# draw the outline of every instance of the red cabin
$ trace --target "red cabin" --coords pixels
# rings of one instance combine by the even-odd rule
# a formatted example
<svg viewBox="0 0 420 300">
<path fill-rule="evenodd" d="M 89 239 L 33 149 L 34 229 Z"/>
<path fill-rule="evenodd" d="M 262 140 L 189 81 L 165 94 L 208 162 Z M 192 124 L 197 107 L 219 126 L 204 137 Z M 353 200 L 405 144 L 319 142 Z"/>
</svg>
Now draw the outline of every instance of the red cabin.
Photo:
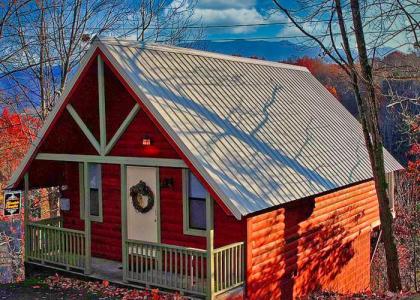
<svg viewBox="0 0 420 300">
<path fill-rule="evenodd" d="M 34 221 L 25 213 L 26 246 L 24 259 L 29 263 L 64 269 L 110 280 L 180 291 L 185 294 L 209 298 L 290 299 L 321 289 L 348 293 L 369 289 L 370 233 L 378 223 L 378 206 L 368 157 L 360 125 L 330 93 L 303 67 L 159 45 L 142 45 L 132 41 L 96 38 L 54 110 L 50 113 L 40 134 L 11 181 L 11 187 L 25 190 L 25 209 L 31 205 L 30 190 L 45 187 L 57 187 L 60 192 L 60 219 Z M 385 166 L 390 175 L 402 166 L 385 150 Z"/>
</svg>

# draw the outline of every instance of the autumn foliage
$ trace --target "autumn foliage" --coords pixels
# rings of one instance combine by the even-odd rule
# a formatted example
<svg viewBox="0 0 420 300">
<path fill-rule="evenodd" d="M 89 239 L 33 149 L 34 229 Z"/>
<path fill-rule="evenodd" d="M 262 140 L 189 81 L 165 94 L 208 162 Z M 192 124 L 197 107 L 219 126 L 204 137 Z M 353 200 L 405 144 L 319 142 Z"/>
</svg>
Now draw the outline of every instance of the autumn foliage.
<svg viewBox="0 0 420 300">
<path fill-rule="evenodd" d="M 8 109 L 3 109 L 0 116 L 0 158 L 2 163 L 0 165 L 0 188 L 4 187 L 5 184 L 19 164 L 35 137 L 36 133 L 41 125 L 41 120 L 26 113 L 11 113 Z"/>
<path fill-rule="evenodd" d="M 347 84 L 345 80 L 345 75 L 342 70 L 338 65 L 334 64 L 330 64 L 318 58 L 303 57 L 291 62 L 293 64 L 305 67 L 319 80 L 320 80 L 328 91 L 339 100 L 342 100 L 342 95 L 338 91 L 344 91 L 348 89 Z M 343 89 L 344 85 L 347 88 Z"/>
</svg>

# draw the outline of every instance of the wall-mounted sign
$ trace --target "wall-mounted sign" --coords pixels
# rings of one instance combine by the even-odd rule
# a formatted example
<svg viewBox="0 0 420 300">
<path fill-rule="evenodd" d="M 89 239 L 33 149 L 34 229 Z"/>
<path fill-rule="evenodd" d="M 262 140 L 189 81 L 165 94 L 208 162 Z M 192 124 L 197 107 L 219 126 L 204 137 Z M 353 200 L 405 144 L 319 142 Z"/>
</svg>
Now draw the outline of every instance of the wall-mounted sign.
<svg viewBox="0 0 420 300">
<path fill-rule="evenodd" d="M 21 201 L 21 197 L 22 193 L 20 192 L 5 192 L 4 195 L 4 216 L 10 216 L 15 215 L 20 213 Z"/>
</svg>

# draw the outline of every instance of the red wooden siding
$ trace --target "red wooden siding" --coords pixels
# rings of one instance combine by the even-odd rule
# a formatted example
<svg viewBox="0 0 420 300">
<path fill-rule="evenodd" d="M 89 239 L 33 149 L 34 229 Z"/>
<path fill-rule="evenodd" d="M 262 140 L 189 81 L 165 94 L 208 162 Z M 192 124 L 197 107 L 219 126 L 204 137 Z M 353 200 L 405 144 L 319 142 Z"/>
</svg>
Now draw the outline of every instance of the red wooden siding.
<svg viewBox="0 0 420 300">
<path fill-rule="evenodd" d="M 161 239 L 162 243 L 206 249 L 206 238 L 197 236 L 187 235 L 183 234 L 183 214 L 182 175 L 182 170 L 173 168 L 160 168 L 160 181 L 171 177 L 174 181 L 174 186 L 170 188 L 165 188 L 160 190 L 161 205 Z M 214 207 L 215 246 L 220 247 L 232 243 L 245 240 L 245 220 L 239 221 L 234 217 L 226 215 L 222 208 L 215 202 Z"/>
<path fill-rule="evenodd" d="M 99 114 L 97 113 L 99 109 L 97 66 L 97 60 L 93 61 L 81 83 L 77 87 L 77 92 L 72 95 L 69 102 L 74 108 L 80 117 L 84 122 L 98 141 L 100 133 L 99 128 Z"/>
<path fill-rule="evenodd" d="M 48 135 L 41 146 L 39 152 L 42 153 L 54 153 L 77 154 L 87 154 L 96 155 L 97 153 L 87 138 L 78 126 L 66 109 L 62 114 L 59 119 L 56 123 L 54 127 Z"/>
<path fill-rule="evenodd" d="M 141 110 L 122 136 L 111 151 L 110 155 L 120 156 L 141 157 L 173 158 L 179 158 L 176 152 L 166 139 L 154 125 L 145 112 Z M 151 139 L 152 144 L 149 146 L 143 146 L 142 141 L 143 137 L 147 137 Z"/>
<path fill-rule="evenodd" d="M 92 256 L 99 257 L 120 261 L 122 253 L 121 228 L 121 206 L 120 169 L 119 165 L 104 164 L 102 167 L 102 183 L 103 189 L 102 193 L 103 211 L 103 222 L 92 222 Z"/>
<path fill-rule="evenodd" d="M 65 179 L 64 173 L 65 163 L 61 162 L 51 161 L 46 161 L 34 160 L 31 165 L 29 169 L 29 176 L 30 188 L 40 188 L 56 186 L 62 185 L 66 184 Z M 23 185 L 21 188 L 24 189 Z"/>
<path fill-rule="evenodd" d="M 244 218 L 239 221 L 235 217 L 231 215 L 227 215 L 222 208 L 216 201 L 214 204 L 214 238 L 215 248 L 242 241 L 245 241 L 246 235 L 246 221 Z"/>
<path fill-rule="evenodd" d="M 160 194 L 161 202 L 160 206 L 161 214 L 161 239 L 162 243 L 172 244 L 182 246 L 206 249 L 206 241 L 204 237 L 200 237 L 183 234 L 183 225 L 182 182 L 182 170 L 174 168 L 160 168 L 160 182 L 166 178 L 173 178 L 174 184 L 172 188 L 165 188 L 160 190 Z"/>
<path fill-rule="evenodd" d="M 64 224 L 64 228 L 69 228 L 77 230 L 84 230 L 84 221 L 80 219 L 80 207 L 79 172 L 79 168 L 78 163 L 73 163 L 69 164 L 66 164 L 65 173 L 65 178 L 68 189 L 62 192 L 62 196 L 70 199 L 70 210 L 68 211 L 62 212 Z"/>
<path fill-rule="evenodd" d="M 369 288 L 369 276 L 370 236 L 371 224 L 378 219 L 377 198 L 373 182 L 365 182 L 318 197 L 300 200 L 275 210 L 247 218 L 247 294 L 250 299 L 290 299 L 305 295 L 310 292 L 317 289 L 332 290 L 345 293 L 365 290 Z"/>
<path fill-rule="evenodd" d="M 105 87 L 105 92 L 106 114 L 106 125 L 107 141 L 109 142 L 119 127 L 136 103 L 129 93 L 125 89 L 125 88 L 121 83 L 115 76 L 108 66 L 104 65 Z"/>
</svg>

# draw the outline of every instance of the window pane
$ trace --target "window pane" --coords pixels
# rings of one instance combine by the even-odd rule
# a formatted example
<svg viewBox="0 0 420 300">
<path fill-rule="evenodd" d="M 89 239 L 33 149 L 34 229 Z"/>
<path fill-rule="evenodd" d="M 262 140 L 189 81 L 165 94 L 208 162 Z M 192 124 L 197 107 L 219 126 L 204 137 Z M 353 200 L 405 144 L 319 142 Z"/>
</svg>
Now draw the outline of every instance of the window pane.
<svg viewBox="0 0 420 300">
<path fill-rule="evenodd" d="M 189 173 L 189 197 L 206 199 L 206 191 L 205 189 L 194 175 L 190 172 Z"/>
<path fill-rule="evenodd" d="M 194 229 L 198 229 L 205 230 L 206 228 L 206 203 L 205 199 L 190 198 L 189 201 L 189 227 Z"/>
<path fill-rule="evenodd" d="M 100 179 L 101 174 L 100 169 L 100 164 L 89 164 L 89 184 L 90 188 L 97 189 L 99 189 Z"/>
<path fill-rule="evenodd" d="M 100 190 L 91 188 L 90 191 L 90 214 L 93 216 L 99 216 L 99 191 Z"/>
</svg>

